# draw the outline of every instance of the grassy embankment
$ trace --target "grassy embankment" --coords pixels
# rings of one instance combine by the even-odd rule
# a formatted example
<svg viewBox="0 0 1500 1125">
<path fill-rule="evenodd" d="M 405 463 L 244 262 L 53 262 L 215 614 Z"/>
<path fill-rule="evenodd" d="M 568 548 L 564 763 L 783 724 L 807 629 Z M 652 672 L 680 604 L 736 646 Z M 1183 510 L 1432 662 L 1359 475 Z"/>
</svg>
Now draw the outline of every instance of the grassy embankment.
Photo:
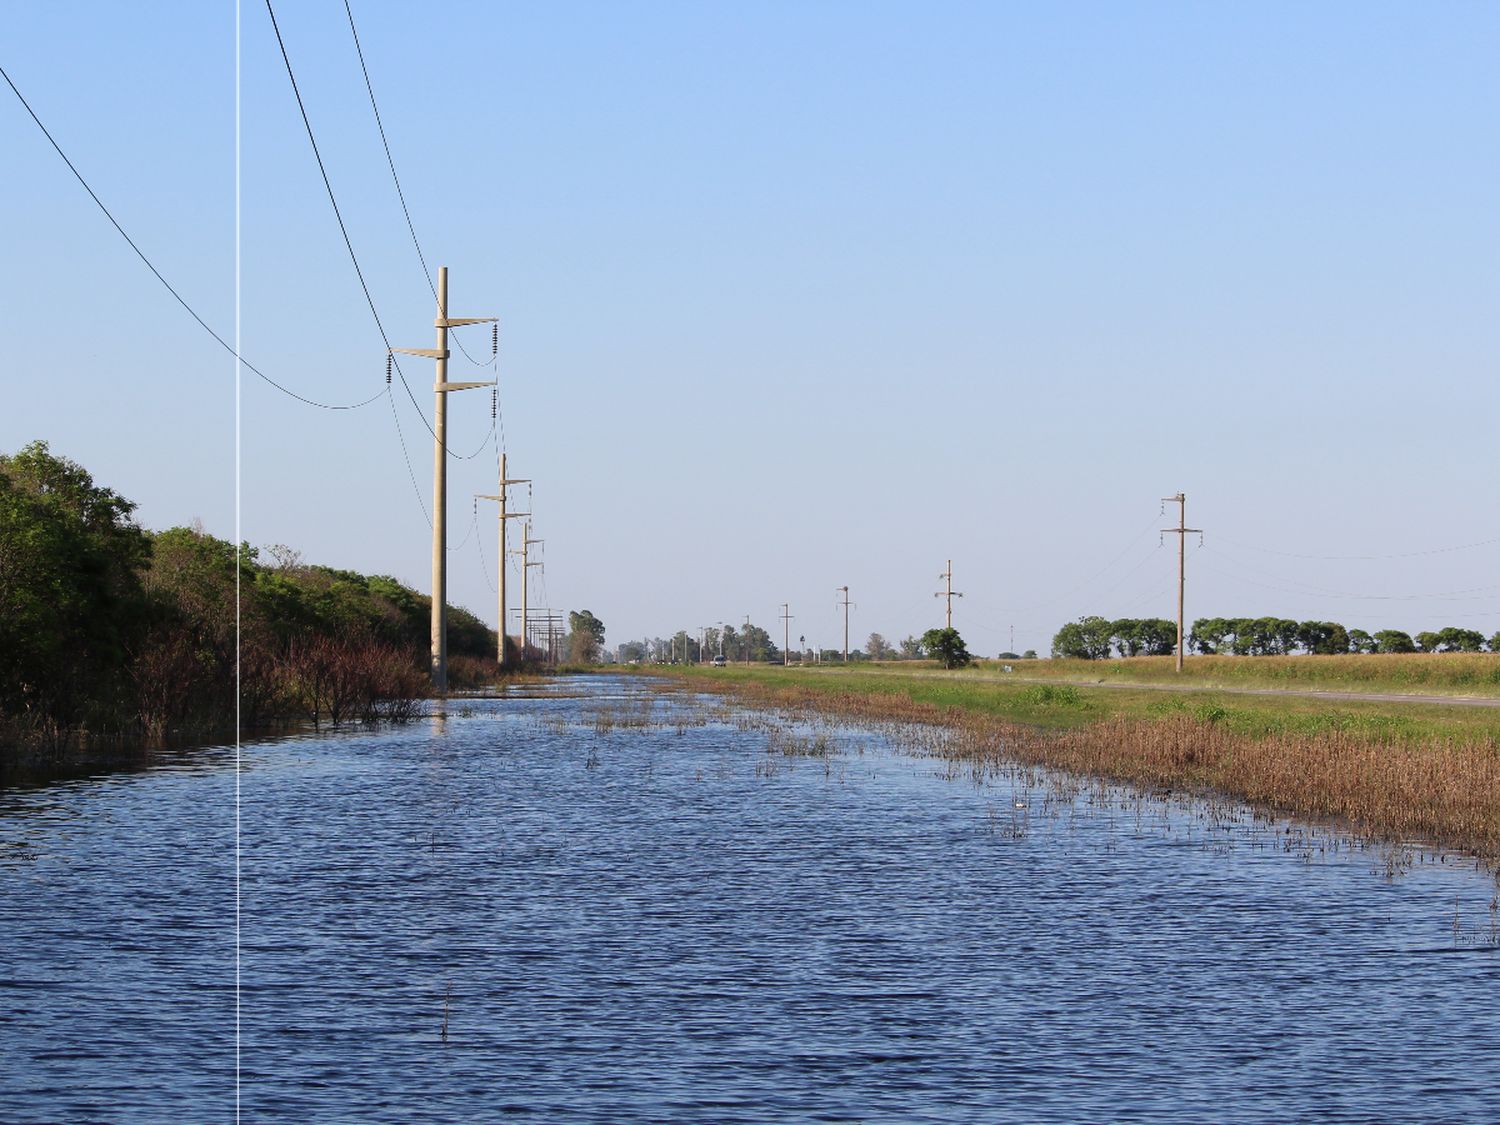
<svg viewBox="0 0 1500 1125">
<path fill-rule="evenodd" d="M 1297 656 L 1188 656 L 1182 674 L 1176 673 L 1174 657 L 1141 657 L 1095 661 L 1076 659 L 1009 661 L 985 661 L 971 669 L 945 674 L 978 678 L 998 676 L 1089 683 L 1105 682 L 1238 689 L 1273 689 L 1487 696 L 1500 698 L 1500 654 L 1418 653 L 1381 655 Z"/>
<path fill-rule="evenodd" d="M 1029 682 L 1003 674 L 995 662 L 965 673 L 942 672 L 930 664 L 807 668 L 751 667 L 672 669 L 669 674 L 752 701 L 830 713 L 856 720 L 939 723 L 955 730 L 951 752 L 978 759 L 1019 760 L 1153 788 L 1215 790 L 1279 813 L 1340 822 L 1367 836 L 1395 840 L 1422 839 L 1500 859 L 1500 709 L 1360 700 L 1336 701 L 1296 695 L 1250 696 L 1210 690 L 1177 692 L 1100 686 L 1101 661 L 1089 682 L 1064 682 L 1066 662 L 1058 661 L 1048 682 Z M 1247 670 L 1235 684 L 1273 680 L 1287 661 L 1329 661 L 1329 669 L 1302 686 L 1326 689 L 1340 673 L 1356 681 L 1358 660 L 1377 662 L 1381 672 L 1358 679 L 1368 691 L 1413 691 L 1413 685 L 1476 683 L 1500 657 L 1439 656 L 1410 657 L 1226 658 L 1250 664 L 1266 660 L 1264 671 Z"/>
</svg>

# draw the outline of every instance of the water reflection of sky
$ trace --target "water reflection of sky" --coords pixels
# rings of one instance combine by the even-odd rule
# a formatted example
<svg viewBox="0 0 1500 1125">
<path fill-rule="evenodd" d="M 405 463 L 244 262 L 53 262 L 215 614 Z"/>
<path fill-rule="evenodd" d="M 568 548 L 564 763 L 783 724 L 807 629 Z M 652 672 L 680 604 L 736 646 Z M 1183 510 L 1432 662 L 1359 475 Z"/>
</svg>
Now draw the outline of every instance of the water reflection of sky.
<svg viewBox="0 0 1500 1125">
<path fill-rule="evenodd" d="M 879 734 L 803 724 L 608 680 L 572 681 L 446 705 L 446 715 L 392 730 L 248 744 L 241 778 L 244 1105 L 247 1119 L 612 1121 L 1255 1121 L 1494 1120 L 1500 1110 L 1489 1040 L 1499 1010 L 1496 951 L 1486 945 L 1493 880 L 1457 857 L 1385 851 L 1199 798 L 1147 799 L 1020 770 L 987 777 L 892 751 Z M 0 808 L 0 1061 L 6 1120 L 218 1121 L 233 1103 L 235 775 L 218 749 L 196 762 L 7 793 Z"/>
</svg>

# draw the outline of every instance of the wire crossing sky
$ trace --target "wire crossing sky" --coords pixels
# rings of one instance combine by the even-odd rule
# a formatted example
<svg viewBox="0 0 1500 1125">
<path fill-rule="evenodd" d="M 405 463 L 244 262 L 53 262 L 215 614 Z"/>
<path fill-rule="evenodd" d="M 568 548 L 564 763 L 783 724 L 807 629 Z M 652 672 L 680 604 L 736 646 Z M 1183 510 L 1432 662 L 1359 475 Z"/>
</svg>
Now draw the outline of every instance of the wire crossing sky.
<svg viewBox="0 0 1500 1125">
<path fill-rule="evenodd" d="M 497 373 L 510 473 L 534 480 L 533 535 L 548 542 L 545 595 L 555 612 L 590 608 L 616 641 L 732 621 L 775 629 L 784 602 L 811 645 L 842 646 L 838 588 L 849 586 L 851 642 L 878 631 L 892 641 L 942 623 L 939 574 L 954 560 L 954 622 L 975 652 L 1038 648 L 1078 615 L 1170 617 L 1175 610 L 1175 543 L 1161 544 L 1160 497 L 1185 492 L 1188 506 L 1187 614 L 1334 620 L 1356 628 L 1500 628 L 1500 523 L 1484 470 L 1496 398 L 1498 12 L 1482 6 L 1249 4 L 400 5 L 334 1 L 275 10 L 300 109 L 267 10 L 243 9 L 243 350 L 261 370 L 306 399 L 343 405 L 384 392 L 386 353 L 371 307 L 397 347 L 427 347 L 433 303 L 428 267 L 449 266 L 455 316 L 500 314 Z M 97 207 L 18 100 L 0 107 L 7 166 L 0 327 L 5 385 L 0 450 L 41 437 L 134 501 L 149 527 L 202 521 L 222 537 L 233 535 L 234 388 L 219 346 L 182 308 L 223 336 L 234 323 L 234 6 L 61 4 L 0 7 L 0 64 L 100 202 Z M 244 534 L 253 544 L 289 543 L 313 561 L 426 583 L 426 394 L 339 414 L 310 409 L 250 379 L 244 401 Z M 464 520 L 471 496 L 495 491 L 493 455 L 450 468 L 451 598 L 493 619 L 494 523 Z M 450 408 L 453 452 L 494 451 L 500 420 L 461 395 Z M 470 357 L 488 362 L 487 331 L 458 331 Z"/>
</svg>

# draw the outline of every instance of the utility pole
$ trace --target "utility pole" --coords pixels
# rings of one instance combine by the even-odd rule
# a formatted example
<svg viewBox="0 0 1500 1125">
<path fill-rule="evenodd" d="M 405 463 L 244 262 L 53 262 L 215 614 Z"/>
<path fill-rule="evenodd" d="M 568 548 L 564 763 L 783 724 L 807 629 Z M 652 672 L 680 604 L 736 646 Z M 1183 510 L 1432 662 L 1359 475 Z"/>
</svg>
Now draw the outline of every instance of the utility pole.
<svg viewBox="0 0 1500 1125">
<path fill-rule="evenodd" d="M 502 452 L 500 460 L 499 494 L 494 496 L 480 495 L 476 497 L 499 501 L 499 565 L 498 588 L 499 629 L 498 660 L 503 668 L 506 664 L 506 572 L 507 568 L 506 531 L 506 519 L 527 517 L 531 513 L 507 513 L 506 488 L 510 485 L 529 482 L 529 480 L 511 480 L 506 478 L 506 455 Z"/>
<path fill-rule="evenodd" d="M 843 606 L 845 619 L 843 659 L 846 664 L 849 658 L 849 586 L 840 587 L 836 592 L 842 592 L 844 596 L 843 601 L 835 604 Z"/>
<path fill-rule="evenodd" d="M 1163 504 L 1167 502 L 1175 502 L 1179 504 L 1179 528 L 1162 529 L 1164 533 L 1173 532 L 1178 534 L 1179 538 L 1176 667 L 1178 673 L 1183 672 L 1184 660 L 1184 594 L 1185 572 L 1185 534 L 1190 533 L 1201 533 L 1201 529 L 1188 529 L 1185 525 L 1185 494 L 1180 492 L 1173 497 L 1163 499 Z"/>
<path fill-rule="evenodd" d="M 746 614 L 745 621 L 745 631 L 742 638 L 744 646 L 745 662 L 748 666 L 751 660 L 751 653 L 749 640 L 750 620 L 750 616 Z"/>
<path fill-rule="evenodd" d="M 783 667 L 789 666 L 789 621 L 795 618 L 789 614 L 789 604 L 783 604 L 783 615 L 781 615 L 784 622 L 784 632 Z"/>
<path fill-rule="evenodd" d="M 947 562 L 947 571 L 938 577 L 946 580 L 946 589 L 942 592 L 935 593 L 934 597 L 943 597 L 947 598 L 946 607 L 945 628 L 952 629 L 951 615 L 951 603 L 953 597 L 963 597 L 963 594 L 952 591 L 951 558 Z"/>
<path fill-rule="evenodd" d="M 521 657 L 523 664 L 526 659 L 526 651 L 529 644 L 528 595 L 528 572 L 530 567 L 541 565 L 541 562 L 529 562 L 529 547 L 534 544 L 540 545 L 545 541 L 531 539 L 529 520 L 524 526 L 522 549 L 511 552 L 522 556 L 522 595 L 521 618 Z"/>
<path fill-rule="evenodd" d="M 724 622 L 718 623 L 719 633 L 718 637 L 719 643 L 719 652 L 718 654 L 721 658 L 725 656 L 725 647 Z"/>
<path fill-rule="evenodd" d="M 437 692 L 446 692 L 447 650 L 446 638 L 447 610 L 446 600 L 447 394 L 453 391 L 496 385 L 494 381 L 449 383 L 447 379 L 448 331 L 451 327 L 495 321 L 499 318 L 448 318 L 448 267 L 439 267 L 438 292 L 438 314 L 434 322 L 437 332 L 436 349 L 389 349 L 393 352 L 436 359 L 434 434 L 435 438 L 432 566 L 431 645 L 431 684 Z"/>
</svg>

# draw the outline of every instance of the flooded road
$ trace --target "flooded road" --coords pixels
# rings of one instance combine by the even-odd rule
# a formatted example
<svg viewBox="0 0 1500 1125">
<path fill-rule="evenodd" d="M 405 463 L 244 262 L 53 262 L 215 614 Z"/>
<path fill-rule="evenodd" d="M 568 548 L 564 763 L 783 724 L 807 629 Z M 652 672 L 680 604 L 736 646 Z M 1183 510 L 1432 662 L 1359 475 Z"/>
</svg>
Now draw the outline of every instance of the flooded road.
<svg viewBox="0 0 1500 1125">
<path fill-rule="evenodd" d="M 988 774 L 908 751 L 937 737 L 804 724 L 625 679 L 592 677 L 449 706 L 447 716 L 394 728 L 247 744 L 240 787 L 240 1007 L 236 1008 L 235 790 L 233 750 L 204 750 L 157 769 L 0 791 L 0 1120 L 11 1122 L 233 1121 L 237 1017 L 242 1121 L 795 1122 L 1492 1122 L 1500 1119 L 1500 953 L 1494 948 L 1493 878 L 1459 857 L 1388 853 L 1210 801 L 1142 798 L 1025 770 Z"/>
</svg>

